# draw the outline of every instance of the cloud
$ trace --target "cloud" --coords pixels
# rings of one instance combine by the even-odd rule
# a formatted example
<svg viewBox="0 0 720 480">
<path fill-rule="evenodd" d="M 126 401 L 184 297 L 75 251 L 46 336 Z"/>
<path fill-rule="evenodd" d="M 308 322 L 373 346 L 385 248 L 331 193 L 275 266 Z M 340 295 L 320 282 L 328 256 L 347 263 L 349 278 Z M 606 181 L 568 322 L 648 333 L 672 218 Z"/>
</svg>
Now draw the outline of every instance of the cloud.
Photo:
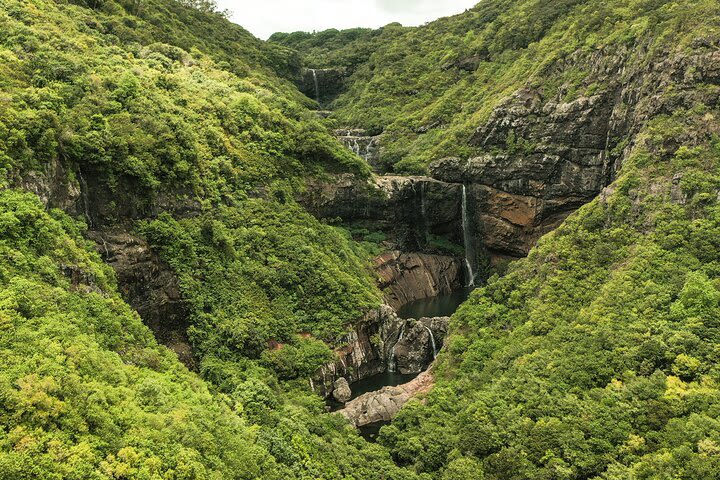
<svg viewBox="0 0 720 480">
<path fill-rule="evenodd" d="M 405 25 L 418 25 L 446 15 L 459 13 L 474 5 L 477 0 L 367 0 L 363 2 L 356 0 L 217 0 L 220 9 L 228 9 L 233 13 L 232 20 L 246 28 L 259 37 L 265 39 L 275 32 L 310 31 L 319 31 L 331 28 L 345 29 L 355 27 L 364 27 L 377 28 L 392 22 L 399 22 Z"/>
</svg>

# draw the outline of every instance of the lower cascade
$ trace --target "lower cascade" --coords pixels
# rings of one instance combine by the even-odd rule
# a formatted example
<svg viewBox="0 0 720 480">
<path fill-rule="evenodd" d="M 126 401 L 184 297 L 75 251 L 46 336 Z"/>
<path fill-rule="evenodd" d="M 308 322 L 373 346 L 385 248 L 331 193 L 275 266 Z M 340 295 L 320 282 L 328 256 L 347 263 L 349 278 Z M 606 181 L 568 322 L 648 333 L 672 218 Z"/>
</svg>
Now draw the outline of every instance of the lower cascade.
<svg viewBox="0 0 720 480">
<path fill-rule="evenodd" d="M 462 201 L 461 205 L 463 238 L 465 250 L 465 263 L 468 275 L 468 280 L 467 287 L 475 286 L 475 274 L 472 267 L 473 250 L 472 245 L 472 235 L 470 229 L 467 202 L 467 189 L 464 183 L 462 186 Z"/>
<path fill-rule="evenodd" d="M 437 352 L 436 345 L 433 333 L 432 331 L 429 327 L 425 326 L 425 328 L 427 331 L 429 335 L 431 343 L 433 356 L 433 360 L 437 358 Z"/>
<path fill-rule="evenodd" d="M 314 389 L 328 399 L 329 408 L 348 418 L 366 438 L 372 440 L 383 424 L 389 422 L 401 407 L 411 398 L 430 389 L 433 383 L 430 368 L 442 347 L 448 328 L 449 316 L 467 295 L 442 296 L 415 301 L 400 310 L 400 314 L 387 305 L 370 315 L 346 340 L 347 346 L 337 350 L 337 360 L 320 369 L 312 382 Z M 444 316 L 419 316 L 423 313 L 436 313 Z"/>
</svg>

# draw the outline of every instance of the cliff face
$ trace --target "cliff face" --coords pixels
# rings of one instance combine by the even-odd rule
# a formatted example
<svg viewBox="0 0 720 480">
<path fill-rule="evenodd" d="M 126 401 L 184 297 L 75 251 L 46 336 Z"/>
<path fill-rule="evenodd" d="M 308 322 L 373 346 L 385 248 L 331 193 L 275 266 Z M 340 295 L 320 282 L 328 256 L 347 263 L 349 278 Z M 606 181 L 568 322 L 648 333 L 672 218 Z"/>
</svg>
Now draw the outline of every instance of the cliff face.
<svg viewBox="0 0 720 480">
<path fill-rule="evenodd" d="M 465 273 L 462 259 L 456 257 L 418 253 L 406 253 L 398 251 L 391 251 L 374 258 L 374 268 L 378 278 L 378 283 L 385 296 L 385 301 L 391 306 L 396 309 L 408 303 L 421 299 L 449 293 L 464 286 Z"/>
<path fill-rule="evenodd" d="M 431 364 L 442 345 L 448 330 L 449 317 L 414 319 L 400 319 L 393 308 L 386 304 L 365 315 L 339 343 L 341 346 L 335 350 L 336 359 L 318 370 L 310 380 L 311 388 L 323 397 L 329 396 L 336 387 L 336 380 L 344 378 L 351 384 L 359 380 L 390 370 L 408 374 L 422 372 Z"/>
</svg>

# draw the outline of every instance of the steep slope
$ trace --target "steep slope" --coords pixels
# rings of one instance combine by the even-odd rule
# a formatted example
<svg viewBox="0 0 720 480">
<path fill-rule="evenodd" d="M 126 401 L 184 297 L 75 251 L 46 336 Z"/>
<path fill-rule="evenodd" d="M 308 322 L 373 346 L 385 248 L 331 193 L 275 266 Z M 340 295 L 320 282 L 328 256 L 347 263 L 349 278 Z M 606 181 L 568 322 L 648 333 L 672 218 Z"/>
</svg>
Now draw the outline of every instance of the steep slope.
<svg viewBox="0 0 720 480">
<path fill-rule="evenodd" d="M 714 108 L 699 104 L 653 120 L 643 132 L 616 180 L 597 200 L 582 208 L 532 250 L 528 258 L 515 263 L 505 277 L 491 279 L 486 287 L 476 291 L 453 319 L 449 345 L 436 372 L 441 378 L 426 402 L 404 409 L 392 425 L 381 432 L 381 442 L 391 449 L 396 460 L 422 471 L 445 472 L 443 478 L 462 478 L 462 473 L 485 471 L 485 478 L 675 478 L 694 479 L 717 478 L 720 468 L 715 450 L 720 438 L 717 411 L 720 399 L 717 371 L 719 292 L 719 257 L 720 128 L 717 101 L 720 90 L 715 85 Z"/>
<path fill-rule="evenodd" d="M 334 119 L 344 125 L 381 132 L 381 159 L 387 171 L 429 172 L 440 180 L 465 184 L 476 200 L 476 218 L 487 248 L 521 256 L 543 232 L 561 224 L 502 277 L 492 277 L 453 318 L 448 344 L 435 371 L 438 383 L 424 401 L 409 404 L 379 436 L 398 463 L 439 478 L 710 479 L 720 475 L 716 451 L 718 441 L 717 317 L 720 306 L 717 239 L 720 174 L 720 12 L 716 1 L 601 1 L 481 2 L 472 12 L 411 30 L 377 48 L 348 81 L 348 90 L 335 101 Z M 565 215 L 591 201 L 565 220 Z"/>
<path fill-rule="evenodd" d="M 309 390 L 308 375 L 331 358 L 331 341 L 363 312 L 380 304 L 365 249 L 344 230 L 318 222 L 293 201 L 307 177 L 336 171 L 367 178 L 368 166 L 342 147 L 304 106 L 307 100 L 276 73 L 292 67 L 292 56 L 284 49 L 263 44 L 216 14 L 200 12 L 172 1 L 73 3 L 7 0 L 0 1 L 0 219 L 0 282 L 3 366 L 0 400 L 0 478 L 414 478 L 396 467 L 381 447 L 369 446 L 340 419 L 324 415 L 324 402 Z M 190 373 L 154 337 L 118 294 L 119 289 L 161 340 L 168 341 L 198 373 Z M 101 257 L 117 269 L 118 287 L 112 274 L 81 236 L 94 239 Z"/>
<path fill-rule="evenodd" d="M 369 446 L 339 419 L 318 415 L 324 408 L 319 398 L 298 393 L 288 399 L 280 390 L 251 377 L 235 383 L 228 395 L 212 395 L 206 383 L 182 366 L 173 353 L 156 343 L 152 334 L 118 294 L 113 274 L 82 236 L 84 226 L 57 210 L 47 211 L 33 194 L 6 189 L 0 193 L 0 350 L 4 364 L 0 378 L 0 478 L 15 479 L 61 478 L 168 478 L 278 479 L 283 478 L 413 478 L 412 474 L 400 472 L 379 447 Z"/>
</svg>

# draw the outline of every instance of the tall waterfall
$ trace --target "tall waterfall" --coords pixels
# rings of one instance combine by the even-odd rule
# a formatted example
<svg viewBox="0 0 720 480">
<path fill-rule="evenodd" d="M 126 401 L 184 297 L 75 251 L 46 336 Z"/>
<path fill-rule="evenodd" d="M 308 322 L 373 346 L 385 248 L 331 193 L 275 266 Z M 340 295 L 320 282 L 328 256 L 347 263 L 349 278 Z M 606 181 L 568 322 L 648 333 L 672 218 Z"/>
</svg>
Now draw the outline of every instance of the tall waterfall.
<svg viewBox="0 0 720 480">
<path fill-rule="evenodd" d="M 426 195 L 426 182 L 421 182 L 420 187 L 421 213 L 423 222 L 424 234 L 424 241 L 427 243 L 429 240 L 429 224 L 427 216 Z"/>
<path fill-rule="evenodd" d="M 465 183 L 462 186 L 462 220 L 463 238 L 465 249 L 465 261 L 468 277 L 468 287 L 475 286 L 475 273 L 473 272 L 472 263 L 473 252 L 472 241 L 473 241 L 469 223 L 469 218 L 467 208 L 467 193 Z"/>
<path fill-rule="evenodd" d="M 397 340 L 393 346 L 391 352 L 388 364 L 388 372 L 395 372 L 396 365 L 396 361 L 395 348 L 402 339 L 404 334 L 405 324 L 403 324 L 399 335 Z"/>
<path fill-rule="evenodd" d="M 431 329 L 427 326 L 423 324 L 424 328 L 428 331 L 430 337 L 433 354 L 433 359 L 436 359 L 437 355 L 437 350 L 435 341 L 434 336 Z"/>
<path fill-rule="evenodd" d="M 315 69 L 309 69 L 312 73 L 314 85 L 315 94 L 315 98 L 318 104 L 319 102 L 320 104 L 320 97 L 319 84 L 317 74 L 317 70 Z"/>
</svg>

